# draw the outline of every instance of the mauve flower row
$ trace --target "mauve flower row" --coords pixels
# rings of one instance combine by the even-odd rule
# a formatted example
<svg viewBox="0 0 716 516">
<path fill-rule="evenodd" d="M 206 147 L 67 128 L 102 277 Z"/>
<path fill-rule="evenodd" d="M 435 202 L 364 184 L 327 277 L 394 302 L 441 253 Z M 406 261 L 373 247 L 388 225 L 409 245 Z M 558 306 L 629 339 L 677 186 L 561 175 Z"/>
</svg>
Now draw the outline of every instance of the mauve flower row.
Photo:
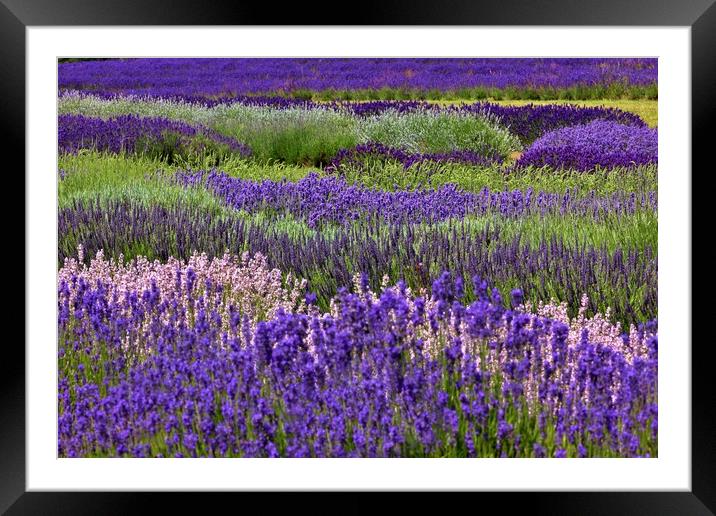
<svg viewBox="0 0 716 516">
<path fill-rule="evenodd" d="M 157 117 L 144 117 L 133 115 L 123 115 L 108 119 L 104 119 L 72 114 L 63 114 L 58 117 L 58 147 L 60 152 L 73 153 L 81 149 L 93 149 L 115 153 L 141 153 L 146 152 L 156 145 L 168 145 L 176 149 L 185 146 L 196 146 L 198 151 L 207 149 L 207 145 L 222 146 L 232 153 L 248 156 L 251 152 L 247 146 L 233 138 L 224 136 L 209 128 L 190 125 L 180 121 Z"/>
<path fill-rule="evenodd" d="M 171 257 L 165 262 L 151 261 L 142 255 L 126 262 L 122 256 L 109 260 L 105 259 L 103 250 L 98 250 L 88 266 L 85 262 L 84 248 L 80 245 L 76 257 L 67 257 L 58 273 L 58 284 L 62 293 L 75 296 L 77 289 L 102 283 L 111 289 L 113 297 L 127 306 L 131 295 L 157 287 L 163 296 L 178 296 L 182 307 L 188 309 L 188 300 L 204 295 L 206 289 L 219 288 L 222 294 L 221 302 L 215 307 L 226 322 L 230 316 L 228 298 L 237 310 L 254 321 L 275 316 L 279 309 L 298 313 L 306 309 L 303 300 L 307 281 L 294 278 L 290 273 L 284 276 L 278 269 L 269 269 L 265 256 L 258 254 L 250 258 L 247 251 L 240 256 L 227 254 L 210 258 L 205 254 L 194 253 L 185 261 Z M 142 346 L 141 325 L 134 328 L 133 335 L 139 339 L 133 344 Z M 184 280 L 188 275 L 193 278 L 190 289 Z M 64 312 L 61 317 L 69 317 L 69 312 Z"/>
</svg>

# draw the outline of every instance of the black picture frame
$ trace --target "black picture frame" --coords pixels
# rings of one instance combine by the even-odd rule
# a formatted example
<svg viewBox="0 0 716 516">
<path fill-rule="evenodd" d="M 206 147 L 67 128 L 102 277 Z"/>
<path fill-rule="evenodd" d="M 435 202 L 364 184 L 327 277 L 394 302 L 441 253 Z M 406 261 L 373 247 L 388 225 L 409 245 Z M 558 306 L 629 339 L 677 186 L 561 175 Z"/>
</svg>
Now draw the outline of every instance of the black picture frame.
<svg viewBox="0 0 716 516">
<path fill-rule="evenodd" d="M 710 305 L 696 299 L 700 291 L 713 296 L 713 275 L 707 269 L 715 256 L 709 252 L 695 252 L 701 226 L 713 217 L 706 211 L 708 188 L 693 188 L 693 179 L 714 169 L 708 128 L 716 116 L 716 5 L 713 0 L 633 0 L 627 3 L 616 0 L 552 0 L 548 2 L 505 0 L 491 4 L 462 0 L 450 3 L 393 1 L 365 3 L 352 10 L 350 18 L 338 16 L 329 6 L 277 5 L 262 3 L 125 0 L 121 2 L 79 0 L 0 0 L 0 145 L 20 159 L 15 169 L 24 171 L 24 154 L 17 151 L 25 148 L 25 29 L 29 26 L 68 25 L 296 25 L 300 24 L 439 25 L 538 25 L 691 26 L 692 78 L 692 168 L 700 172 L 692 175 L 692 278 L 699 270 L 699 289 L 692 289 L 692 437 L 691 492 L 479 493 L 480 505 L 494 497 L 504 511 L 521 507 L 533 514 L 657 514 L 703 515 L 716 513 L 716 479 L 714 475 L 716 427 L 713 416 L 716 403 L 711 356 L 713 337 L 693 331 L 705 327 Z M 25 349 L 7 338 L 0 363 L 0 512 L 11 514 L 128 514 L 152 507 L 149 501 L 160 497 L 163 510 L 169 512 L 172 506 L 189 508 L 190 498 L 186 494 L 25 492 Z M 349 506 L 361 512 L 374 509 L 351 494 Z M 419 495 L 402 508 L 424 503 Z M 212 501 L 233 496 L 211 493 Z M 17 173 L 18 187 L 25 191 L 24 182 Z M 663 345 L 686 345 L 690 343 L 667 343 Z M 509 504 L 501 503 L 509 496 Z"/>
</svg>

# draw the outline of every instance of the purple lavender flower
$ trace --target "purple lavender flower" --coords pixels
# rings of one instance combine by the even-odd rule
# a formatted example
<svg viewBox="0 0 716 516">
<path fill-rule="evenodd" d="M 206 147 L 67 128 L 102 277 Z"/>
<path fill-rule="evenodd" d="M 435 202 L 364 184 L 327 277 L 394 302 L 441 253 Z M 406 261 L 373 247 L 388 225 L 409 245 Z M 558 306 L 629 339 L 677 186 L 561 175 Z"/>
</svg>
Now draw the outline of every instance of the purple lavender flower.
<svg viewBox="0 0 716 516">
<path fill-rule="evenodd" d="M 169 146 L 176 152 L 182 147 L 196 147 L 197 151 L 207 144 L 200 141 L 199 136 L 218 147 L 223 146 L 230 152 L 246 156 L 250 155 L 250 149 L 244 144 L 204 127 L 193 126 L 180 121 L 155 117 L 142 117 L 134 115 L 124 115 L 108 119 L 86 117 L 82 115 L 66 114 L 58 116 L 58 146 L 60 152 L 74 153 L 81 149 L 92 149 L 117 153 L 144 153 L 159 145 Z"/>
<path fill-rule="evenodd" d="M 175 178 L 178 183 L 187 187 L 204 186 L 231 207 L 252 213 L 267 209 L 305 220 L 312 228 L 327 223 L 337 223 L 341 225 L 351 225 L 358 219 L 381 219 L 386 222 L 406 224 L 437 221 L 474 215 L 497 214 L 508 217 L 569 213 L 590 216 L 598 220 L 607 215 L 635 212 L 642 209 L 656 210 L 655 199 L 643 195 L 638 199 L 630 194 L 615 193 L 608 197 L 574 196 L 568 191 L 564 195 L 520 190 L 493 192 L 486 188 L 478 193 L 466 192 L 450 183 L 435 189 L 393 192 L 364 188 L 334 176 L 323 177 L 313 172 L 296 182 L 266 180 L 257 182 L 235 178 L 217 170 L 177 172 Z"/>
<path fill-rule="evenodd" d="M 642 457 L 656 450 L 634 438 L 638 433 L 655 432 L 656 392 L 655 359 L 631 358 L 602 344 L 564 342 L 562 325 L 534 315 L 486 306 L 487 324 L 493 331 L 495 348 L 483 347 L 479 363 L 469 349 L 483 341 L 482 335 L 470 336 L 454 321 L 457 313 L 473 310 L 454 304 L 440 311 L 434 299 L 427 308 L 437 324 L 433 330 L 420 323 L 411 327 L 413 296 L 400 284 L 379 294 L 342 292 L 334 300 L 333 314 L 277 312 L 277 316 L 248 328 L 228 327 L 222 317 L 212 317 L 206 294 L 193 298 L 191 314 L 165 298 L 184 294 L 171 291 L 158 294 L 166 302 L 156 303 L 150 291 L 120 297 L 111 292 L 124 286 L 100 283 L 57 288 L 60 301 L 76 307 L 71 322 L 59 323 L 60 355 L 58 450 L 62 456 L 246 456 L 250 457 L 303 456 L 351 457 L 448 455 L 453 456 L 542 456 L 555 448 L 545 433 L 548 426 L 559 436 L 562 428 L 586 427 L 576 448 L 558 447 L 554 456 L 585 455 L 587 442 L 593 451 Z M 545 379 L 533 352 L 540 345 L 554 350 L 543 353 L 554 371 Z M 547 399 L 514 386 L 546 382 Z M 139 329 L 147 347 L 142 354 L 135 353 L 128 340 Z M 441 300 L 455 295 L 448 276 L 438 279 Z M 452 340 L 446 362 L 439 346 L 448 331 L 462 334 Z M 100 352 L 108 358 L 125 357 L 126 365 L 110 360 L 103 366 L 87 359 Z M 614 438 L 603 432 L 611 416 L 624 432 Z M 570 378 L 583 374 L 588 384 L 589 396 Z M 653 323 L 641 338 L 646 342 L 656 328 Z M 524 428 L 539 428 L 543 435 L 522 432 Z M 105 375 L 102 390 L 92 379 Z M 614 396 L 621 389 L 630 389 L 630 396 Z M 88 364 L 78 376 L 77 361 Z M 583 410 L 573 410 L 576 398 Z M 128 324 L 127 312 L 136 320 Z"/>
<path fill-rule="evenodd" d="M 622 125 L 618 123 L 600 120 L 586 124 L 563 128 L 546 134 L 536 140 L 522 155 L 516 163 L 516 167 L 534 166 L 538 167 L 547 166 L 557 169 L 568 169 L 588 171 L 598 168 L 626 167 L 651 164 L 656 164 L 658 159 L 657 130 L 652 128 Z"/>
<path fill-rule="evenodd" d="M 654 84 L 657 79 L 657 59 L 610 59 L 580 58 L 576 59 L 464 58 L 226 58 L 217 59 L 195 58 L 143 59 L 113 59 L 59 64 L 59 89 L 90 89 L 94 92 L 150 95 L 165 97 L 201 98 L 214 101 L 241 95 L 274 94 L 303 95 L 327 90 L 342 91 L 391 89 L 427 92 L 435 90 L 458 92 L 467 88 L 520 88 L 530 90 L 565 88 L 574 86 L 645 85 Z"/>
</svg>

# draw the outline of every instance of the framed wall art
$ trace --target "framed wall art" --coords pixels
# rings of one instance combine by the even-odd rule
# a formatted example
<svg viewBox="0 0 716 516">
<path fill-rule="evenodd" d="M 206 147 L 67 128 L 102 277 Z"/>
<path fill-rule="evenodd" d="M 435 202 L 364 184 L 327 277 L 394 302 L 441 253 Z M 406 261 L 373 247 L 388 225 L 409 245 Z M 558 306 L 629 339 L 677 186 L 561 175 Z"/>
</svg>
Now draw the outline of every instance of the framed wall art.
<svg viewBox="0 0 716 516">
<path fill-rule="evenodd" d="M 9 514 L 126 512 L 156 496 L 111 491 L 222 491 L 464 491 L 519 500 L 538 512 L 600 514 L 712 514 L 716 505 L 713 487 L 713 387 L 708 378 L 709 348 L 692 330 L 703 325 L 707 301 L 696 301 L 691 279 L 706 257 L 692 249 L 706 190 L 693 189 L 693 168 L 706 166 L 706 124 L 713 112 L 715 8 L 707 2 L 653 6 L 571 5 L 457 6 L 448 12 L 423 4 L 403 13 L 396 5 L 356 17 L 364 25 L 284 25 L 290 13 L 262 16 L 254 5 L 204 9 L 192 3 L 119 5 L 3 1 L 3 122 L 7 152 L 25 161 L 26 348 L 3 361 L 2 506 Z"/>
</svg>

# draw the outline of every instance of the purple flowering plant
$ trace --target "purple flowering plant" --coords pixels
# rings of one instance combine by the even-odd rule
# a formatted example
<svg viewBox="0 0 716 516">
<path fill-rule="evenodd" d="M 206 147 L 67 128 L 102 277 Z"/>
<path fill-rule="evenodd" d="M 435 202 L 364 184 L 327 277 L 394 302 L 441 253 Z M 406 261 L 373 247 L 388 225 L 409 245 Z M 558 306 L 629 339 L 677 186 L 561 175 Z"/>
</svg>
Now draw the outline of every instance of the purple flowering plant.
<svg viewBox="0 0 716 516">
<path fill-rule="evenodd" d="M 59 457 L 656 457 L 658 453 L 658 376 L 657 133 L 623 99 L 657 99 L 657 59 L 372 59 L 84 59 L 59 65 L 57 335 Z M 509 105 L 497 101 L 516 99 L 620 99 L 608 105 L 531 104 Z"/>
<path fill-rule="evenodd" d="M 362 287 L 359 277 L 353 293 L 343 289 L 334 299 L 329 313 L 285 311 L 281 306 L 273 318 L 254 322 L 223 294 L 225 285 L 207 280 L 197 293 L 193 267 L 174 266 L 175 284 L 163 292 L 153 279 L 144 290 L 118 290 L 119 283 L 88 277 L 77 270 L 65 272 L 58 290 L 60 344 L 59 419 L 58 454 L 63 457 L 93 456 L 326 457 L 486 457 L 577 456 L 585 449 L 599 456 L 647 456 L 655 454 L 657 337 L 655 322 L 640 327 L 633 335 L 612 343 L 583 331 L 578 342 L 569 339 L 570 329 L 565 323 L 502 306 L 497 292 L 475 277 L 480 298 L 468 305 L 460 300 L 462 285 L 445 273 L 435 280 L 430 297 L 414 294 L 402 283 L 375 293 Z"/>
<path fill-rule="evenodd" d="M 547 133 L 536 140 L 521 156 L 516 162 L 515 167 L 533 166 L 538 167 L 546 166 L 556 169 L 566 169 L 588 171 L 598 168 L 605 169 L 653 164 L 658 162 L 657 128 L 630 126 L 603 120 L 597 120 L 592 122 L 563 128 Z"/>
<path fill-rule="evenodd" d="M 134 115 L 123 115 L 106 120 L 78 115 L 66 114 L 58 116 L 58 147 L 60 153 L 76 153 L 82 149 L 90 149 L 114 153 L 141 154 L 161 158 L 171 162 L 194 155 L 200 156 L 213 154 L 219 159 L 231 154 L 247 157 L 252 153 L 248 146 L 229 137 L 224 136 L 208 128 L 193 126 L 180 121 L 157 117 L 142 117 Z"/>
<path fill-rule="evenodd" d="M 538 98 L 542 95 L 562 95 L 568 98 L 590 98 L 629 94 L 651 96 L 657 80 L 657 59 L 584 59 L 404 58 L 393 59 L 377 58 L 348 59 L 322 58 L 283 58 L 163 59 L 119 59 L 60 63 L 58 82 L 60 89 L 129 94 L 145 94 L 164 97 L 198 97 L 210 100 L 247 95 L 280 95 L 301 98 L 387 99 L 392 98 L 440 98 L 444 93 L 469 98 L 482 98 L 499 95 L 510 95 L 520 98 Z"/>
</svg>

